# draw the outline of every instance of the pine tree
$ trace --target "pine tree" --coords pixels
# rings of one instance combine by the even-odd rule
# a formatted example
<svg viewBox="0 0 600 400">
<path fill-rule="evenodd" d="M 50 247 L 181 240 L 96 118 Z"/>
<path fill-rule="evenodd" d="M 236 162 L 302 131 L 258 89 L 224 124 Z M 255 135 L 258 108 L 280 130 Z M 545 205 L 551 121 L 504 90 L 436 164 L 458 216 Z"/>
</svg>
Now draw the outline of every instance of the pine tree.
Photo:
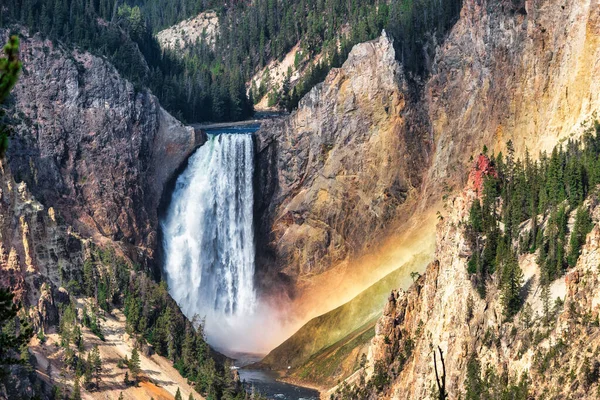
<svg viewBox="0 0 600 400">
<path fill-rule="evenodd" d="M 520 294 L 523 283 L 523 274 L 515 255 L 511 254 L 506 261 L 503 266 L 501 279 L 502 283 L 502 301 L 504 308 L 504 314 L 507 319 L 512 318 L 519 310 L 521 306 L 521 299 Z"/>
<path fill-rule="evenodd" d="M 581 248 L 585 241 L 586 236 L 591 230 L 593 226 L 588 210 L 583 206 L 578 208 L 574 225 L 569 242 L 569 248 L 568 263 L 571 267 L 575 266 L 581 252 Z"/>
<path fill-rule="evenodd" d="M 0 382 L 7 375 L 9 365 L 22 363 L 16 357 L 27 344 L 29 340 L 33 335 L 33 329 L 21 321 L 19 332 L 15 332 L 15 320 L 20 309 L 20 305 L 15 305 L 13 301 L 14 297 L 13 293 L 5 289 L 0 288 Z"/>
<path fill-rule="evenodd" d="M 96 297 L 96 281 L 94 268 L 93 261 L 89 258 L 85 260 L 83 267 L 83 285 L 86 296 L 91 297 Z"/>
<path fill-rule="evenodd" d="M 79 377 L 76 376 L 75 378 L 74 387 L 73 393 L 71 397 L 71 400 L 81 400 L 81 393 L 80 386 Z"/>
<path fill-rule="evenodd" d="M 98 346 L 96 345 L 95 344 L 90 354 L 91 367 L 93 371 L 95 377 L 96 383 L 96 388 L 99 388 L 99 382 L 100 376 L 102 369 L 102 362 Z"/>
<path fill-rule="evenodd" d="M 234 399 L 237 389 L 237 385 L 231 373 L 232 364 L 229 361 L 225 363 L 224 375 L 223 373 L 222 382 L 223 389 L 222 398 L 225 400 L 229 400 Z"/>
<path fill-rule="evenodd" d="M 546 282 L 542 282 L 541 296 L 543 308 L 543 313 L 544 319 L 543 317 L 544 324 L 548 325 L 550 318 L 550 291 L 549 284 Z"/>
<path fill-rule="evenodd" d="M 84 379 L 84 387 L 89 388 L 92 382 L 93 366 L 92 354 L 91 351 L 88 355 L 86 364 L 85 368 Z"/>
<path fill-rule="evenodd" d="M 132 353 L 131 357 L 129 361 L 129 368 L 132 374 L 133 379 L 137 379 L 138 375 L 139 374 L 141 369 L 140 364 L 140 357 L 138 351 L 136 347 L 134 347 Z"/>
<path fill-rule="evenodd" d="M 3 158 L 8 147 L 8 140 L 11 133 L 10 127 L 5 119 L 6 114 L 1 107 L 5 100 L 6 100 L 17 81 L 20 74 L 22 65 L 18 57 L 19 43 L 19 39 L 15 36 L 10 36 L 8 44 L 3 48 L 5 57 L 0 57 L 0 158 Z"/>
<path fill-rule="evenodd" d="M 479 233 L 483 231 L 483 218 L 481 206 L 479 199 L 475 199 L 471 207 L 469 217 L 469 221 L 472 228 L 475 232 Z"/>
<path fill-rule="evenodd" d="M 176 392 L 175 399 L 176 400 L 183 400 L 182 397 L 179 387 Z"/>
<path fill-rule="evenodd" d="M 99 304 L 100 308 L 107 312 L 107 313 L 110 312 L 108 301 L 108 286 L 105 280 L 106 279 L 101 279 L 100 283 L 98 284 L 97 293 L 97 303 Z"/>
<path fill-rule="evenodd" d="M 481 399 L 484 393 L 484 384 L 481 378 L 481 366 L 476 354 L 474 352 L 469 358 L 467 365 L 467 375 L 465 381 L 465 390 L 466 388 L 465 399 L 468 400 L 477 400 Z"/>
<path fill-rule="evenodd" d="M 52 398 L 58 400 L 60 399 L 61 400 L 64 398 L 62 389 L 59 383 L 58 385 L 54 385 L 52 389 Z"/>
<path fill-rule="evenodd" d="M 75 344 L 80 352 L 84 352 L 84 342 L 82 333 L 80 328 L 77 324 L 73 329 L 72 333 L 73 337 L 74 344 Z"/>
<path fill-rule="evenodd" d="M 5 56 L 0 58 L 0 104 L 4 103 L 17 81 L 20 74 L 22 65 L 18 57 L 19 44 L 19 40 L 17 36 L 10 36 L 9 41 L 3 49 Z"/>
</svg>

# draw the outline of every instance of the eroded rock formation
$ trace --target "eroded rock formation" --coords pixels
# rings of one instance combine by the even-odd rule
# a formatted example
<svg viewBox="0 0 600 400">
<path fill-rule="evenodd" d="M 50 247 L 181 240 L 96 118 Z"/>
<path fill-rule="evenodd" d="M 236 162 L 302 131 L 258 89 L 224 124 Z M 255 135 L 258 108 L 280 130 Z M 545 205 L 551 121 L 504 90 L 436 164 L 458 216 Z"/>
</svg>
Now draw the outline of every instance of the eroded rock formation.
<svg viewBox="0 0 600 400">
<path fill-rule="evenodd" d="M 331 71 L 323 84 L 318 85 L 302 99 L 297 110 L 288 118 L 264 125 L 258 134 L 257 183 L 259 194 L 257 206 L 259 229 L 259 249 L 264 257 L 258 265 L 294 277 L 320 273 L 348 256 L 368 248 L 390 220 L 397 218 L 399 207 L 421 182 L 420 166 L 427 165 L 427 154 L 432 144 L 419 130 L 413 130 L 408 122 L 413 119 L 406 107 L 408 90 L 400 65 L 396 62 L 394 49 L 390 39 L 385 34 L 377 40 L 356 46 L 342 67 Z"/>
<path fill-rule="evenodd" d="M 494 152 L 503 151 L 509 139 L 521 153 L 528 149 L 535 158 L 540 150 L 550 150 L 559 139 L 581 131 L 582 123 L 591 121 L 600 107 L 600 7 L 598 3 L 582 0 L 556 1 L 507 1 L 465 0 L 459 19 L 437 51 L 430 76 L 422 83 L 404 80 L 401 66 L 395 61 L 393 47 L 385 35 L 373 42 L 357 45 L 342 68 L 331 72 L 324 83 L 309 93 L 288 120 L 263 126 L 259 135 L 258 219 L 260 223 L 259 244 L 265 256 L 259 263 L 263 271 L 282 274 L 293 280 L 311 277 L 347 259 L 373 250 L 383 236 L 390 235 L 415 210 L 427 210 L 446 194 L 463 187 L 470 157 L 478 155 L 485 143 Z M 419 201 L 405 203 L 408 196 Z"/>
<path fill-rule="evenodd" d="M 502 151 L 508 140 L 512 140 L 515 148 L 522 154 L 527 148 L 534 158 L 539 150 L 551 150 L 559 138 L 581 131 L 581 123 L 592 119 L 600 106 L 600 4 L 586 0 L 550 1 L 522 0 L 518 1 L 464 0 L 460 17 L 444 43 L 438 50 L 431 77 L 427 83 L 422 106 L 428 109 L 436 149 L 429 170 L 425 190 L 429 200 L 437 201 L 439 188 L 446 186 L 460 189 L 465 182 L 461 172 L 468 168 L 469 156 L 478 154 L 485 143 L 492 151 Z"/>
<path fill-rule="evenodd" d="M 61 46 L 36 36 L 22 40 L 20 53 L 24 66 L 22 75 L 14 91 L 14 103 L 10 110 L 19 124 L 11 141 L 7 157 L 10 168 L 16 181 L 25 183 L 31 195 L 46 207 L 53 207 L 63 218 L 87 236 L 99 234 L 111 240 L 120 240 L 144 250 L 150 258 L 157 245 L 157 210 L 165 183 L 195 147 L 199 139 L 192 129 L 184 126 L 162 109 L 156 98 L 146 91 L 141 91 L 120 77 L 114 68 L 104 60 L 86 53 L 68 50 Z M 24 252 L 21 262 L 28 265 L 32 247 Z M 1 32 L 0 38 L 6 38 L 8 32 Z"/>
<path fill-rule="evenodd" d="M 518 257 L 528 289 L 525 307 L 514 319 L 508 320 L 504 317 L 497 276 L 489 285 L 487 295 L 482 299 L 467 274 L 467 264 L 470 254 L 465 232 L 470 206 L 477 195 L 470 181 L 468 188 L 452 201 L 450 214 L 438 225 L 436 259 L 408 291 L 393 291 L 376 328 L 376 335 L 372 342 L 370 352 L 370 374 L 381 373 L 381 369 L 373 371 L 373 366 L 379 364 L 391 378 L 390 386 L 381 393 L 373 392 L 370 398 L 419 399 L 434 398 L 435 373 L 432 353 L 439 346 L 443 351 L 447 376 L 446 387 L 450 399 L 464 398 L 468 362 L 472 355 L 476 355 L 484 372 L 491 367 L 495 375 L 506 380 L 504 385 L 515 384 L 525 377 L 530 380 L 529 391 L 530 398 L 540 398 L 544 395 L 554 398 L 593 398 L 596 391 L 589 388 L 595 383 L 589 375 L 600 345 L 597 333 L 597 319 L 599 314 L 600 254 L 599 200 L 596 192 L 584 203 L 590 210 L 595 226 L 588 236 L 577 264 L 567 275 L 553 282 L 549 289 L 551 313 L 556 313 L 553 321 L 547 322 L 538 266 L 535 254 L 524 253 Z M 356 383 L 356 376 L 349 380 Z"/>
</svg>

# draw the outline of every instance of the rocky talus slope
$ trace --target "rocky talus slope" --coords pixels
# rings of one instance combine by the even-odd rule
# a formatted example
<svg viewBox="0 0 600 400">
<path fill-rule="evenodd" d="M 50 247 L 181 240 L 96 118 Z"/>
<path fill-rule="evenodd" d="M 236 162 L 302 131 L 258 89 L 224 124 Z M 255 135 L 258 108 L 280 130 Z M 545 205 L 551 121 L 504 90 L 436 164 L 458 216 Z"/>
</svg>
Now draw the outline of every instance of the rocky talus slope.
<svg viewBox="0 0 600 400">
<path fill-rule="evenodd" d="M 483 370 L 500 378 L 503 385 L 516 384 L 525 377 L 529 382 L 530 398 L 596 398 L 598 383 L 593 371 L 597 370 L 600 339 L 598 324 L 600 297 L 600 200 L 597 190 L 586 202 L 595 226 L 588 236 L 576 266 L 550 285 L 550 321 L 546 320 L 536 255 L 527 253 L 518 258 L 528 290 L 524 308 L 509 322 L 504 318 L 496 277 L 488 286 L 486 298 L 480 297 L 467 273 L 467 262 L 471 254 L 465 232 L 470 205 L 477 196 L 476 186 L 470 182 L 469 187 L 451 202 L 451 212 L 438 224 L 436 259 L 408 291 L 393 291 L 376 326 L 376 333 L 369 351 L 369 366 L 358 372 L 347 381 L 354 385 L 360 378 L 379 375 L 389 380 L 382 391 L 370 393 L 370 398 L 411 399 L 436 398 L 433 352 L 440 348 L 444 354 L 447 391 L 450 399 L 464 398 L 468 360 L 476 354 Z M 437 369 L 441 371 L 439 356 Z"/>
</svg>

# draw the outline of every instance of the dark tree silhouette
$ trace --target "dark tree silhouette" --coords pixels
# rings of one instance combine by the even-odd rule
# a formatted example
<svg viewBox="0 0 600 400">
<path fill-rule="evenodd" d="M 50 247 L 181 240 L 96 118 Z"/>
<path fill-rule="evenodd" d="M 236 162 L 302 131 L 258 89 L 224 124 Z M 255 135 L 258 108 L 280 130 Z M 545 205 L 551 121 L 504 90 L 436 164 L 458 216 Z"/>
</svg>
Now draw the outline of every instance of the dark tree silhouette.
<svg viewBox="0 0 600 400">
<path fill-rule="evenodd" d="M 445 363 L 442 350 L 438 345 L 438 349 L 441 363 L 442 370 L 442 374 L 440 378 L 437 363 L 437 359 L 435 350 L 433 351 L 433 355 L 434 367 L 436 378 L 436 382 L 438 389 L 438 400 L 445 400 L 448 396 L 446 389 L 446 376 Z"/>
</svg>

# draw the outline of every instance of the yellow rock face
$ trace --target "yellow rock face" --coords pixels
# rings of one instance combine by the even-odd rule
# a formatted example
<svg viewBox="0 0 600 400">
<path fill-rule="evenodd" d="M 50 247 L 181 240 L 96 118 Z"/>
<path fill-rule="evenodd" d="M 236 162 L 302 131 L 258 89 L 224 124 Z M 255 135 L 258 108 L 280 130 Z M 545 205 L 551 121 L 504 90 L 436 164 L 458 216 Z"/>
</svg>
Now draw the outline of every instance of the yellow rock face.
<svg viewBox="0 0 600 400">
<path fill-rule="evenodd" d="M 583 132 L 582 125 L 596 118 L 600 103 L 600 15 L 598 2 L 575 0 L 564 4 L 557 1 L 525 2 L 525 14 L 504 10 L 507 6 L 502 3 L 465 1 L 460 18 L 436 58 L 436 72 L 427 84 L 425 100 L 436 144 L 436 149 L 429 174 L 428 196 L 435 196 L 435 189 L 458 178 L 464 179 L 461 174 L 470 156 L 478 154 L 484 144 L 496 152 L 504 150 L 507 141 L 512 139 L 516 149 L 524 154 L 526 148 L 535 157 L 540 150 L 550 151 L 559 139 Z"/>
<path fill-rule="evenodd" d="M 20 228 L 22 236 L 22 243 L 24 251 L 25 257 L 26 270 L 29 274 L 35 272 L 35 269 L 33 265 L 33 260 L 31 254 L 29 235 L 30 234 L 29 225 L 26 220 L 25 216 L 21 215 L 19 219 L 20 223 Z"/>
</svg>

